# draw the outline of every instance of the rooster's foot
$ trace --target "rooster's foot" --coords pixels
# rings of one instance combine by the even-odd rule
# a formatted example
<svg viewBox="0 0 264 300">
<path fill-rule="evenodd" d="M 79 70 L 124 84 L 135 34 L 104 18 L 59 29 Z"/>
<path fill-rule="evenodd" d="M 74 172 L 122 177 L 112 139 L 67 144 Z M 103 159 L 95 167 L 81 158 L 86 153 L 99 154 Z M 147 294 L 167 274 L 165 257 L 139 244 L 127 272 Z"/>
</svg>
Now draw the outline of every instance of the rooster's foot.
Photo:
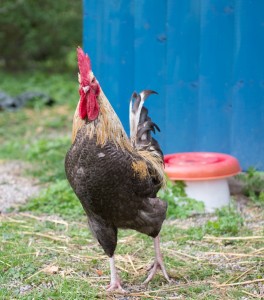
<svg viewBox="0 0 264 300">
<path fill-rule="evenodd" d="M 165 278 L 169 283 L 170 281 L 170 280 L 164 265 L 162 260 L 160 260 L 162 261 L 156 260 L 149 269 L 149 273 L 147 278 L 144 282 L 145 285 L 147 285 L 153 278 L 156 273 L 159 269 L 161 270 Z"/>
<path fill-rule="evenodd" d="M 160 250 L 160 245 L 159 236 L 157 236 L 154 240 L 155 256 L 155 260 L 148 270 L 149 272 L 149 274 L 147 278 L 144 282 L 145 285 L 147 285 L 153 278 L 157 271 L 158 270 L 160 269 L 162 272 L 165 278 L 169 283 L 170 281 L 170 280 L 163 262 L 162 257 Z"/>
<path fill-rule="evenodd" d="M 115 265 L 114 256 L 113 256 L 111 257 L 110 258 L 110 262 L 111 280 L 109 285 L 108 285 L 106 290 L 110 292 L 111 291 L 118 291 L 122 293 L 126 293 L 126 291 L 122 288 L 121 283 L 121 282 L 117 273 Z"/>
<path fill-rule="evenodd" d="M 106 291 L 110 292 L 113 291 L 117 291 L 122 293 L 126 293 L 126 291 L 122 288 L 121 283 L 119 279 L 116 279 L 116 280 L 110 283 L 107 287 Z"/>
</svg>

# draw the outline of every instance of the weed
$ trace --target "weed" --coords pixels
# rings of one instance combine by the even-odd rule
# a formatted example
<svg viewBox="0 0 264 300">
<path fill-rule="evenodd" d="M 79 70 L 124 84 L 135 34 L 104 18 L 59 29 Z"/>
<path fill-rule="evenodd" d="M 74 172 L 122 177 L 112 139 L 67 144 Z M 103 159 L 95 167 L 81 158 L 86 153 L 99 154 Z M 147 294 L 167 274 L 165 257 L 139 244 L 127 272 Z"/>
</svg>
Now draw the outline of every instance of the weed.
<svg viewBox="0 0 264 300">
<path fill-rule="evenodd" d="M 167 187 L 159 192 L 159 197 L 164 200 L 168 202 L 168 209 L 167 216 L 171 218 L 186 218 L 196 213 L 200 213 L 204 212 L 204 203 L 188 197 L 185 192 L 185 185 L 183 181 L 177 181 L 173 182 L 167 179 Z"/>
<path fill-rule="evenodd" d="M 214 236 L 227 235 L 236 235 L 238 234 L 240 229 L 243 224 L 243 220 L 242 216 L 238 213 L 234 205 L 231 203 L 230 205 L 217 210 L 216 211 L 217 220 L 210 220 L 204 225 L 203 230 L 205 234 L 216 235 Z"/>
<path fill-rule="evenodd" d="M 257 170 L 252 167 L 247 170 L 247 172 L 237 175 L 237 179 L 243 182 L 245 186 L 244 187 L 244 194 L 248 197 L 256 204 L 260 206 L 264 206 L 264 173 L 256 171 Z"/>
</svg>

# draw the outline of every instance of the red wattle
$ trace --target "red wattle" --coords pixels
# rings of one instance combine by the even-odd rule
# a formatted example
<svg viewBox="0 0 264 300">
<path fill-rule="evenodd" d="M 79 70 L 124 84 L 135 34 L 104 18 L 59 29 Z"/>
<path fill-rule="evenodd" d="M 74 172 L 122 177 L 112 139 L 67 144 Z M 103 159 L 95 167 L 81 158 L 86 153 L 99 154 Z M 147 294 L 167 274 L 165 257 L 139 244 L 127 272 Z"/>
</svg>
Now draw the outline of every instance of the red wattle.
<svg viewBox="0 0 264 300">
<path fill-rule="evenodd" d="M 97 117 L 99 113 L 99 106 L 97 102 L 96 95 L 92 93 L 90 93 L 89 97 L 89 101 L 87 101 L 87 111 L 88 119 L 91 121 L 95 120 Z"/>
<path fill-rule="evenodd" d="M 87 100 L 86 95 L 82 88 L 80 88 L 79 91 L 80 96 L 79 111 L 79 115 L 81 119 L 85 119 L 87 116 Z"/>
</svg>

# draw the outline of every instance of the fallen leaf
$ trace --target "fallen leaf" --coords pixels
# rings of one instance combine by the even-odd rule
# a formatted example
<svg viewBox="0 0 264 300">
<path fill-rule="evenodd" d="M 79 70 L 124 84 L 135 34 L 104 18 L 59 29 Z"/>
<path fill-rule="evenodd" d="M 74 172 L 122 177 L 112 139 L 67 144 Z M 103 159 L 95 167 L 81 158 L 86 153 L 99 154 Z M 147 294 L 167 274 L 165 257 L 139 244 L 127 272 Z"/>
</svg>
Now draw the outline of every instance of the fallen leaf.
<svg viewBox="0 0 264 300">
<path fill-rule="evenodd" d="M 58 272 L 59 268 L 58 266 L 54 265 L 50 266 L 47 266 L 47 267 L 43 269 L 43 272 L 47 274 L 56 274 Z"/>
<path fill-rule="evenodd" d="M 96 273 L 100 276 L 104 275 L 103 274 L 103 271 L 101 270 L 96 270 Z"/>
</svg>

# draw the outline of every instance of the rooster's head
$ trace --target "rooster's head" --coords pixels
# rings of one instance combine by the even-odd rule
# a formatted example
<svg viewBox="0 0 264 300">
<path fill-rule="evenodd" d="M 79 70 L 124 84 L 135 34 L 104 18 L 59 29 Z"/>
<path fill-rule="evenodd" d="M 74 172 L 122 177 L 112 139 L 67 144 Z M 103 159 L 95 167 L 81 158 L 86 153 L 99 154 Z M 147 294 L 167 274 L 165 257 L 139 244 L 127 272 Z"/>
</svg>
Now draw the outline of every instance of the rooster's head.
<svg viewBox="0 0 264 300">
<path fill-rule="evenodd" d="M 77 51 L 79 71 L 79 85 L 80 83 L 79 90 L 80 95 L 79 110 L 79 115 L 81 119 L 88 118 L 89 121 L 93 121 L 98 117 L 99 111 L 99 107 L 98 103 L 97 98 L 100 93 L 100 86 L 98 82 L 94 76 L 91 70 L 91 64 L 90 59 L 87 54 L 85 54 L 83 50 L 78 46 Z"/>
</svg>

